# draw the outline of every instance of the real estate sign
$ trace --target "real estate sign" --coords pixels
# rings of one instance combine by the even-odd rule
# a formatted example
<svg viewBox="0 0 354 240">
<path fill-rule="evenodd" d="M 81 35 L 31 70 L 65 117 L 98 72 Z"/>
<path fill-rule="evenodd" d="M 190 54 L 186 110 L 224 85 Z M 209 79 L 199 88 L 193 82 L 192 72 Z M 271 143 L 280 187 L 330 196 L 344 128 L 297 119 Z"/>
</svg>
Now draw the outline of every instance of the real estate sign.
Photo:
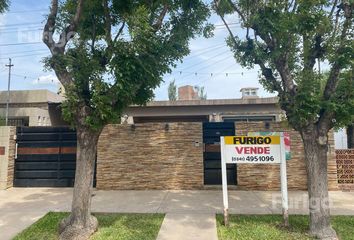
<svg viewBox="0 0 354 240">
<path fill-rule="evenodd" d="M 282 199 L 283 216 L 285 225 L 288 225 L 288 200 L 287 185 L 286 162 L 286 147 L 285 134 L 282 132 L 273 132 L 263 135 L 253 135 L 253 134 L 246 136 L 230 136 L 220 137 L 221 153 L 222 183 L 224 210 L 224 219 L 225 225 L 228 225 L 228 201 L 226 164 L 280 164 L 280 176 Z M 290 155 L 290 145 L 289 147 L 289 157 Z M 290 139 L 286 142 L 290 143 Z"/>
<path fill-rule="evenodd" d="M 223 156 L 226 163 L 264 163 L 262 164 L 271 163 L 280 163 L 281 159 L 281 143 L 280 145 L 281 137 L 279 136 L 228 136 L 224 138 L 224 147 Z"/>
</svg>

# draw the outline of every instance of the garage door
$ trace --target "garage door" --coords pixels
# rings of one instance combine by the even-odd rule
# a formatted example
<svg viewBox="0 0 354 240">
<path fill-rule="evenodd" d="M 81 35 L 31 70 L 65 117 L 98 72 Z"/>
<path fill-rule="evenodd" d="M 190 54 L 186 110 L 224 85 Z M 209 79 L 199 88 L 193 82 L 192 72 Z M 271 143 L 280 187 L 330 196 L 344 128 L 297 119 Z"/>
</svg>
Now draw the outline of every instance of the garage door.
<svg viewBox="0 0 354 240">
<path fill-rule="evenodd" d="M 15 161 L 15 166 L 14 187 L 72 187 L 74 183 L 76 156 L 76 131 L 69 128 L 63 127 L 17 127 L 17 157 Z"/>
</svg>

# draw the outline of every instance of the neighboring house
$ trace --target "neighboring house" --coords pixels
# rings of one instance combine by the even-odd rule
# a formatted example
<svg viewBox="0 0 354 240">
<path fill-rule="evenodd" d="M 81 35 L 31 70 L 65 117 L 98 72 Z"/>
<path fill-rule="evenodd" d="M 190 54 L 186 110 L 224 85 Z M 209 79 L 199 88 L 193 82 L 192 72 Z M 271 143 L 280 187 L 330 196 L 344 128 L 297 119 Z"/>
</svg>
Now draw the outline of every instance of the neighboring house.
<svg viewBox="0 0 354 240">
<path fill-rule="evenodd" d="M 16 126 L 56 126 L 67 125 L 61 118 L 61 112 L 59 104 L 63 101 L 63 97 L 57 94 L 47 90 L 20 90 L 18 91 L 10 91 L 9 106 L 9 113 L 8 117 L 9 121 L 9 125 Z M 5 119 L 6 113 L 6 105 L 7 101 L 8 93 L 7 91 L 0 91 L 0 115 L 1 119 Z"/>
<path fill-rule="evenodd" d="M 241 89 L 242 95 L 242 99 L 220 99 L 200 100 L 196 99 L 196 94 L 192 86 L 185 86 L 178 89 L 178 101 L 156 101 L 150 102 L 145 106 L 132 106 L 127 109 L 126 114 L 122 119 L 123 122 L 131 124 L 135 123 L 158 122 L 240 122 L 263 121 L 271 122 L 280 121 L 283 115 L 282 111 L 278 105 L 278 98 L 274 97 L 264 98 L 257 97 L 257 88 L 245 88 Z"/>
<path fill-rule="evenodd" d="M 258 88 L 245 88 L 241 89 L 242 95 L 242 99 L 218 99 L 202 100 L 198 99 L 198 94 L 193 87 L 188 85 L 178 88 L 178 101 L 153 101 L 146 104 L 146 106 L 131 106 L 126 110 L 125 114 L 122 118 L 122 123 L 134 124 L 135 123 L 158 122 L 239 122 L 261 121 L 272 122 L 280 121 L 283 114 L 278 105 L 278 101 L 277 97 L 263 98 L 258 97 L 257 92 Z M 23 91 L 10 91 L 9 118 L 9 125 L 18 126 L 59 126 L 68 125 L 62 118 L 60 105 L 65 98 L 57 94 L 46 90 L 27 90 Z M 0 92 L 0 114 L 1 118 L 5 118 L 6 110 L 7 90 Z"/>
</svg>

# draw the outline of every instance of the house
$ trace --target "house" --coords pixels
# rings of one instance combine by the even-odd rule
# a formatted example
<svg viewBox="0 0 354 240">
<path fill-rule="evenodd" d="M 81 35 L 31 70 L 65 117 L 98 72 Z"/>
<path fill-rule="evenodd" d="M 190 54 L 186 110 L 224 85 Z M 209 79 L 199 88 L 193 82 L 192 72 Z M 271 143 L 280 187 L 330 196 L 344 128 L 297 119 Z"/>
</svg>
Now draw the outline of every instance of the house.
<svg viewBox="0 0 354 240">
<path fill-rule="evenodd" d="M 155 101 L 147 103 L 146 106 L 129 106 L 121 120 L 123 124 L 110 124 L 104 128 L 99 138 L 97 150 L 96 185 L 97 189 L 206 189 L 221 185 L 220 150 L 220 136 L 247 135 L 251 132 L 288 132 L 291 140 L 291 160 L 287 163 L 288 171 L 288 187 L 292 190 L 305 190 L 307 186 L 306 167 L 301 136 L 295 131 L 289 128 L 281 121 L 283 114 L 278 105 L 278 99 L 274 97 L 266 98 L 259 97 L 256 88 L 241 88 L 242 99 L 218 99 L 200 100 L 191 85 L 179 89 L 179 98 L 175 101 Z M 10 155 L 7 166 L 9 171 L 6 187 L 14 185 L 18 187 L 29 186 L 72 186 L 75 174 L 76 144 L 75 130 L 68 128 L 18 128 L 8 127 L 5 138 L 8 142 L 2 146 L 8 146 Z M 63 98 L 45 90 L 11 92 L 9 115 L 12 125 L 45 126 L 43 125 L 61 126 L 66 125 L 61 116 L 60 106 Z M 266 165 L 232 164 L 227 167 L 228 184 L 237 189 L 252 190 L 278 190 L 280 186 L 279 179 L 279 164 Z M 333 141 L 331 136 L 329 145 L 328 175 L 330 190 L 336 190 L 338 186 L 337 167 L 334 154 Z M 6 94 L 1 93 L 1 115 L 6 112 Z M 30 141 L 32 147 L 28 147 Z"/>
<path fill-rule="evenodd" d="M 57 94 L 47 90 L 17 90 L 15 91 L 10 91 L 9 99 L 9 103 L 8 114 L 9 125 L 14 126 L 54 126 L 67 125 L 61 118 L 61 109 L 57 106 L 62 102 L 64 98 Z M 8 98 L 8 91 L 0 91 L 0 115 L 1 119 L 5 119 L 6 113 L 6 105 Z"/>
<path fill-rule="evenodd" d="M 258 88 L 245 88 L 241 89 L 242 94 L 242 98 L 238 99 L 212 99 L 202 100 L 198 99 L 197 94 L 192 86 L 183 86 L 178 89 L 178 101 L 153 101 L 146 104 L 146 106 L 130 106 L 126 111 L 121 121 L 130 124 L 136 123 L 159 122 L 252 122 L 256 121 L 277 122 L 282 119 L 283 113 L 278 104 L 278 97 L 260 98 L 257 93 Z"/>
<path fill-rule="evenodd" d="M 126 123 L 131 124 L 136 123 L 159 122 L 252 122 L 256 121 L 275 122 L 280 121 L 283 114 L 278 105 L 278 99 L 274 97 L 263 98 L 258 96 L 257 92 L 258 88 L 241 88 L 242 98 L 238 99 L 211 99 L 203 100 L 199 99 L 196 90 L 189 85 L 178 88 L 178 101 L 152 101 L 143 106 L 131 106 L 126 109 L 125 113 L 122 117 L 122 123 Z M 11 91 L 9 105 L 9 125 L 16 126 L 61 126 L 68 125 L 62 118 L 60 105 L 65 98 L 57 94 L 46 90 L 26 90 L 22 91 Z M 7 91 L 0 91 L 0 117 L 5 119 L 6 111 Z"/>
</svg>

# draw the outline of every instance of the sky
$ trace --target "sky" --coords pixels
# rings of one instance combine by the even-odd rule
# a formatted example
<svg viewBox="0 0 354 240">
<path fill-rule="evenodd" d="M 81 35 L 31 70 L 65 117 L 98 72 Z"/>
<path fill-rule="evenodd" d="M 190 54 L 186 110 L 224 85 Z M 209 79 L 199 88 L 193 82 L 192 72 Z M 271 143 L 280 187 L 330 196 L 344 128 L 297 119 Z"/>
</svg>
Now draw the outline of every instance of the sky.
<svg viewBox="0 0 354 240">
<path fill-rule="evenodd" d="M 12 58 L 12 62 L 15 66 L 12 68 L 11 87 L 12 90 L 34 89 L 46 89 L 57 92 L 58 86 L 58 81 L 53 72 L 44 70 L 42 58 L 49 55 L 49 51 L 41 40 L 41 35 L 45 17 L 48 12 L 50 0 L 38 0 L 34 1 L 22 0 L 12 0 L 10 11 L 0 16 L 0 90 L 7 90 L 8 68 L 4 66 L 8 63 L 8 58 Z M 233 98 L 239 98 L 241 95 L 239 91 L 242 87 L 260 87 L 259 96 L 271 96 L 261 86 L 258 82 L 258 69 L 245 69 L 236 63 L 230 50 L 226 45 L 225 40 L 227 36 L 227 32 L 219 17 L 213 15 L 209 21 L 217 26 L 214 32 L 214 37 L 207 39 L 202 37 L 198 37 L 190 41 L 190 55 L 186 56 L 171 73 L 164 76 L 164 82 L 155 90 L 156 100 L 168 100 L 167 87 L 170 81 L 175 80 L 177 86 L 190 85 L 195 85 L 204 86 L 207 93 L 208 99 Z M 228 17 L 227 21 L 231 23 L 232 30 L 241 30 L 236 17 Z"/>
<path fill-rule="evenodd" d="M 0 16 L 0 91 L 7 90 L 8 68 L 4 65 L 8 64 L 8 58 L 12 59 L 11 90 L 46 89 L 57 93 L 59 87 L 59 83 L 55 75 L 52 71 L 46 71 L 43 66 L 42 59 L 49 55 L 49 51 L 41 40 L 45 17 L 49 10 L 50 0 L 38 0 L 34 1 L 22 0 L 12 0 L 10 10 L 6 13 Z M 208 22 L 215 24 L 214 37 L 206 39 L 202 37 L 198 37 L 190 41 L 190 47 L 191 53 L 183 59 L 171 73 L 164 76 L 164 81 L 155 91 L 155 100 L 168 100 L 167 88 L 170 81 L 175 80 L 177 87 L 185 85 L 197 85 L 205 87 L 208 99 L 241 98 L 240 89 L 244 87 L 259 87 L 258 96 L 263 97 L 276 96 L 265 91 L 258 81 L 258 68 L 250 69 L 245 69 L 236 63 L 230 50 L 226 45 L 225 40 L 228 34 L 219 17 L 213 14 Z M 227 16 L 226 19 L 233 31 L 238 35 L 244 34 L 243 30 L 241 29 L 236 16 Z M 345 145 L 344 134 L 336 135 L 336 143 L 340 147 Z"/>
</svg>

